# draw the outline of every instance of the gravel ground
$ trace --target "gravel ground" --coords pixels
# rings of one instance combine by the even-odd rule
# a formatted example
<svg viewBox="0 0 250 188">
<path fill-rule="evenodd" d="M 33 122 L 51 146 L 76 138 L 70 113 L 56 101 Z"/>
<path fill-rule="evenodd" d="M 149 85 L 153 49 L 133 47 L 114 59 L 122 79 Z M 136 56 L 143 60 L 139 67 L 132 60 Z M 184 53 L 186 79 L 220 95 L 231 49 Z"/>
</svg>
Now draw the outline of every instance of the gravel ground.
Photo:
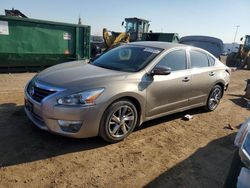
<svg viewBox="0 0 250 188">
<path fill-rule="evenodd" d="M 99 138 L 90 138 L 77 140 L 54 135 L 37 129 L 25 116 L 23 109 L 23 89 L 26 83 L 34 74 L 32 73 L 0 74 L 0 187 L 116 187 L 209 187 L 222 187 L 228 171 L 234 150 L 233 142 L 237 129 L 231 130 L 223 128 L 230 123 L 234 128 L 250 116 L 250 111 L 246 109 L 246 99 L 243 98 L 246 78 L 250 78 L 250 71 L 240 70 L 232 73 L 232 80 L 229 88 L 216 111 L 208 113 L 200 108 L 154 120 L 146 123 L 122 142 L 115 144 L 108 144 Z M 195 116 L 191 121 L 185 121 L 181 119 L 186 113 Z"/>
</svg>

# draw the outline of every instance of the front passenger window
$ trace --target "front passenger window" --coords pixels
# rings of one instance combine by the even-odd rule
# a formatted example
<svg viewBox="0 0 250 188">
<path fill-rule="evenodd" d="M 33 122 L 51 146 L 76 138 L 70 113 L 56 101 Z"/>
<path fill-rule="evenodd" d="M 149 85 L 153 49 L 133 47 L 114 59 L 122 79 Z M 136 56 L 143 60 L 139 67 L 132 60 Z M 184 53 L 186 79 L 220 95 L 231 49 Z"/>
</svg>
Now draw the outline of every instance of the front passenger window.
<svg viewBox="0 0 250 188">
<path fill-rule="evenodd" d="M 171 71 L 185 70 L 187 68 L 186 63 L 186 51 L 184 50 L 174 50 L 176 51 L 169 52 L 166 56 L 162 58 L 158 64 L 155 66 L 161 66 L 163 65 L 168 67 L 171 68 Z"/>
</svg>

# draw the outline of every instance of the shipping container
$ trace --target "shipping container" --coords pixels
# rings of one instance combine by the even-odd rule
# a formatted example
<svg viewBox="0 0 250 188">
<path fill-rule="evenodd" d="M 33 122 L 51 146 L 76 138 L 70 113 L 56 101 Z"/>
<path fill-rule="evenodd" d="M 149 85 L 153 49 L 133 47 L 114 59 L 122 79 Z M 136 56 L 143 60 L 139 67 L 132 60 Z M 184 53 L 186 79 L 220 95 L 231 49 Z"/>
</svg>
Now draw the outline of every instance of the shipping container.
<svg viewBox="0 0 250 188">
<path fill-rule="evenodd" d="M 90 59 L 90 26 L 76 24 L 72 24 L 25 18 L 0 16 L 0 68 L 9 67 L 45 67 L 68 61 L 83 59 Z"/>
</svg>

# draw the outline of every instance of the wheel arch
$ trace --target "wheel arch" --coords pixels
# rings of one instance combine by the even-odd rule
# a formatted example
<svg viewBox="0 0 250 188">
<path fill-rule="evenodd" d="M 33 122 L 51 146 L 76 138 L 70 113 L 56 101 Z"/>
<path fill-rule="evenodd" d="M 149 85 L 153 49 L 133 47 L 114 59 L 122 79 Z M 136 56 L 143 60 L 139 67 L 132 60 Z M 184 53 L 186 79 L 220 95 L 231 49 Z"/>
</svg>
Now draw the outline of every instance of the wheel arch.
<svg viewBox="0 0 250 188">
<path fill-rule="evenodd" d="M 123 94 L 116 96 L 109 100 L 107 107 L 106 105 L 105 111 L 114 103 L 121 100 L 128 100 L 132 102 L 135 106 L 138 112 L 138 123 L 139 125 L 143 122 L 144 118 L 144 113 L 145 105 L 144 101 L 146 100 L 143 100 L 142 96 L 139 96 L 127 93 L 123 93 Z"/>
<path fill-rule="evenodd" d="M 220 81 L 214 84 L 215 87 L 217 85 L 221 87 L 222 91 L 222 98 L 224 96 L 224 92 L 225 84 L 223 81 Z"/>
<path fill-rule="evenodd" d="M 123 100 L 130 101 L 135 107 L 137 111 L 138 115 L 136 124 L 132 125 L 134 126 L 133 129 L 137 126 L 140 125 L 141 121 L 141 114 L 142 109 L 141 104 L 139 99 L 135 97 L 130 95 L 126 95 L 122 96 L 119 95 L 119 96 L 112 98 L 114 100 L 110 100 L 110 101 L 106 107 L 102 116 L 101 121 L 101 125 L 99 127 L 98 135 L 102 137 L 105 140 L 111 143 L 114 143 L 120 140 L 118 139 L 119 140 L 110 137 L 108 134 L 104 125 L 105 120 L 105 116 L 109 113 L 109 107 L 110 107 L 116 102 Z M 124 139 L 123 137 L 122 139 Z"/>
</svg>

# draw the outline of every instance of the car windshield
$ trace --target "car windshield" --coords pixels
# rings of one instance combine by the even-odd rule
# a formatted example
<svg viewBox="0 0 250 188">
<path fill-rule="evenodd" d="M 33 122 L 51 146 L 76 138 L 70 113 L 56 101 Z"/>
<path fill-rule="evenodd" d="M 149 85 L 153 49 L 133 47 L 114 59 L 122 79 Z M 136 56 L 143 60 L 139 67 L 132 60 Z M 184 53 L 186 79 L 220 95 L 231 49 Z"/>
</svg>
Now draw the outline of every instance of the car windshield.
<svg viewBox="0 0 250 188">
<path fill-rule="evenodd" d="M 128 45 L 125 45 L 118 47 L 111 50 L 105 53 L 93 61 L 91 64 L 97 66 L 108 69 L 121 71 L 128 72 L 136 72 L 142 69 L 143 68 L 150 62 L 162 51 L 164 51 L 162 49 L 149 47 L 139 46 Z"/>
</svg>

